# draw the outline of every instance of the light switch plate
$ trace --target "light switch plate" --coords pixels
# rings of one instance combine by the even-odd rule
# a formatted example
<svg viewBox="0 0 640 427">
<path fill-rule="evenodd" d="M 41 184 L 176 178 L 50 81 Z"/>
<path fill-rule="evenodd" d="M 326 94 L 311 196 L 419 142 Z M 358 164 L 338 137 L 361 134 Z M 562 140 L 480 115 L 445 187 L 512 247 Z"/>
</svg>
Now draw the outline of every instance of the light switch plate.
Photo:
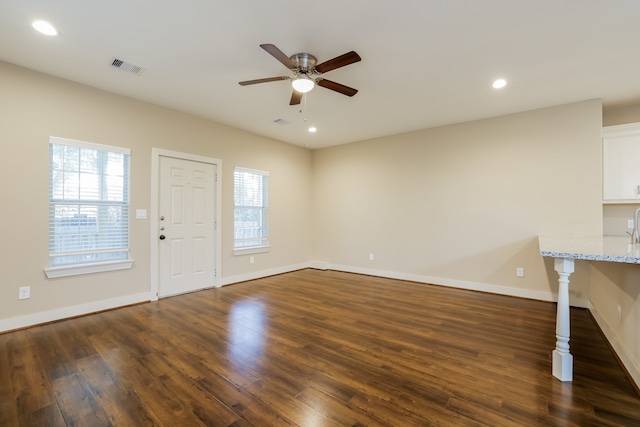
<svg viewBox="0 0 640 427">
<path fill-rule="evenodd" d="M 146 219 L 147 217 L 147 210 L 145 209 L 136 209 L 136 219 Z"/>
</svg>

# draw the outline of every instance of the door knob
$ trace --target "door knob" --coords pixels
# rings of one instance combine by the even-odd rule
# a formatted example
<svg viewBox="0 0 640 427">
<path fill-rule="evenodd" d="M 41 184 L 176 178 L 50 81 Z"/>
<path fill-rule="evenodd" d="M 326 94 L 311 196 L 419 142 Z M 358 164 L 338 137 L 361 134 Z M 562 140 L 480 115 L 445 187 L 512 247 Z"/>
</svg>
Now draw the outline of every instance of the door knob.
<svg viewBox="0 0 640 427">
<path fill-rule="evenodd" d="M 160 235 L 159 238 L 160 240 L 164 240 L 166 237 L 164 235 Z"/>
</svg>

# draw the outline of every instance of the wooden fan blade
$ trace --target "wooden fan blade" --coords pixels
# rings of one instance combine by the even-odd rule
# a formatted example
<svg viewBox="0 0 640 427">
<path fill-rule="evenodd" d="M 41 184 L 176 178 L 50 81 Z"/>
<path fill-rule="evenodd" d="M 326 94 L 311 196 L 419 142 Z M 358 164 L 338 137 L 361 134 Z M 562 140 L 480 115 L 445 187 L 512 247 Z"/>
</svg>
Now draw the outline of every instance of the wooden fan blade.
<svg viewBox="0 0 640 427">
<path fill-rule="evenodd" d="M 278 76 L 280 77 L 275 77 L 259 79 L 239 82 L 240 85 L 243 86 L 261 83 L 271 82 L 275 81 L 286 80 L 290 79 L 290 77 L 284 76 Z"/>
<path fill-rule="evenodd" d="M 323 73 L 360 61 L 361 61 L 361 57 L 354 51 L 349 52 L 335 58 L 329 60 L 315 66 L 315 68 L 318 72 Z"/>
<path fill-rule="evenodd" d="M 290 102 L 290 105 L 299 105 L 303 94 L 294 90 L 293 90 Z"/>
<path fill-rule="evenodd" d="M 323 87 L 340 93 L 351 97 L 355 95 L 359 90 L 328 80 L 324 79 L 318 79 L 317 84 Z"/>
<path fill-rule="evenodd" d="M 294 69 L 298 66 L 285 54 L 278 48 L 272 44 L 261 44 L 260 47 L 270 54 L 284 65 L 289 69 Z"/>
</svg>

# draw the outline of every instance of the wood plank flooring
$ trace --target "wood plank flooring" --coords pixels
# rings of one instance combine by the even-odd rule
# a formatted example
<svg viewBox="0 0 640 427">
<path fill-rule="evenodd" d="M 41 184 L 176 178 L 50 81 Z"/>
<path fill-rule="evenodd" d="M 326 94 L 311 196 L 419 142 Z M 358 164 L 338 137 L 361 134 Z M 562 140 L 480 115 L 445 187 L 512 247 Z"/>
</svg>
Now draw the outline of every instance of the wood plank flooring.
<svg viewBox="0 0 640 427">
<path fill-rule="evenodd" d="M 331 271 L 309 269 L 17 331 L 0 335 L 0 426 L 434 426 L 640 426 L 640 400 L 586 310 L 571 309 L 574 382 L 564 384 L 551 376 L 550 354 L 554 347 L 555 304 Z"/>
</svg>

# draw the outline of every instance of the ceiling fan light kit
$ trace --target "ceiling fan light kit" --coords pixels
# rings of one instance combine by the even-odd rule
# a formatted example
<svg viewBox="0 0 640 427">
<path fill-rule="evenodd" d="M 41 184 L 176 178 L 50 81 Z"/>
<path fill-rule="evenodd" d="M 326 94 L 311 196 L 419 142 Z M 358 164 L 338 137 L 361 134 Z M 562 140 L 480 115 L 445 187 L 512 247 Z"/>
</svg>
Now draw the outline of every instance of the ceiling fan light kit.
<svg viewBox="0 0 640 427">
<path fill-rule="evenodd" d="M 292 85 L 293 89 L 301 93 L 306 93 L 312 90 L 315 86 L 315 82 L 311 79 L 305 76 L 301 76 L 296 78 L 292 80 Z"/>
<path fill-rule="evenodd" d="M 299 105 L 303 94 L 310 91 L 317 85 L 351 97 L 355 95 L 358 91 L 356 89 L 319 77 L 324 73 L 362 60 L 354 50 L 319 64 L 314 56 L 307 53 L 298 53 L 289 57 L 273 44 L 262 44 L 261 47 L 293 72 L 294 76 L 284 76 L 265 78 L 239 82 L 241 86 L 284 80 L 292 80 L 293 91 L 289 105 Z"/>
</svg>

